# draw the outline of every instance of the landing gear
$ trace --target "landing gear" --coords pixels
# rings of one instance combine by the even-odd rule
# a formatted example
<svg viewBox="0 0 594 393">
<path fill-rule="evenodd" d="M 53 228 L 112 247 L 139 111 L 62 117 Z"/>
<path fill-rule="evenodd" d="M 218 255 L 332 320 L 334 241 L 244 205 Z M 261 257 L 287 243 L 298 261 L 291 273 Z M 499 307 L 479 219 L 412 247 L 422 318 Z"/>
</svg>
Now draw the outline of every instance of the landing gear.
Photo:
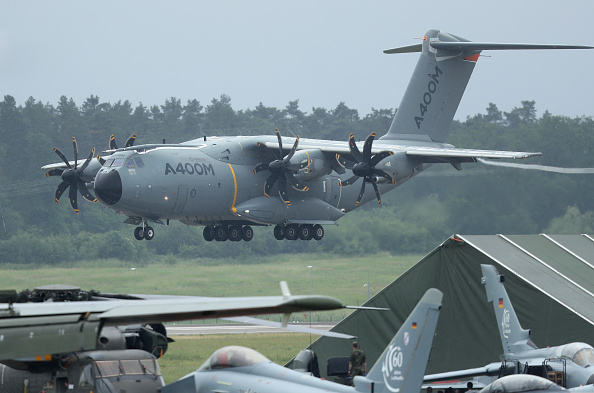
<svg viewBox="0 0 594 393">
<path fill-rule="evenodd" d="M 134 234 L 135 238 L 138 240 L 152 240 L 154 237 L 155 233 L 153 228 L 149 226 L 143 227 L 144 226 L 140 226 L 135 229 Z"/>
<path fill-rule="evenodd" d="M 219 241 L 224 241 L 228 240 L 237 242 L 240 241 L 251 241 L 253 237 L 254 233 L 252 228 L 248 225 L 244 226 L 232 225 L 229 226 L 225 225 L 218 225 L 214 227 L 209 226 L 205 227 L 203 232 L 203 236 L 206 241 L 210 241 L 214 240 Z"/>
<path fill-rule="evenodd" d="M 314 225 L 310 224 L 303 224 L 299 225 L 295 224 L 289 224 L 285 226 L 280 225 L 276 225 L 274 229 L 274 236 L 277 240 L 281 240 L 285 239 L 290 240 L 309 240 L 314 239 L 319 241 L 323 238 L 324 234 L 324 230 L 322 226 L 318 224 Z"/>
</svg>

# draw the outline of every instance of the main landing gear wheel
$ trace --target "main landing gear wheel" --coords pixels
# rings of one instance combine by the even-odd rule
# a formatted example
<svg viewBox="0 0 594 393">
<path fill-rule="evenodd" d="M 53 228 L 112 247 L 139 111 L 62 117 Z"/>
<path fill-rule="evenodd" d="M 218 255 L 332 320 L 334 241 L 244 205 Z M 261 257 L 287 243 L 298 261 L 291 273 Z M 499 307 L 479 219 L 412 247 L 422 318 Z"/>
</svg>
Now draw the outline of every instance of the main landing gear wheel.
<svg viewBox="0 0 594 393">
<path fill-rule="evenodd" d="M 203 235 L 204 239 L 205 240 L 209 242 L 214 240 L 214 231 L 213 227 L 209 226 L 206 226 L 203 231 Z"/>
<path fill-rule="evenodd" d="M 274 226 L 274 236 L 277 240 L 281 240 L 285 239 L 290 240 L 295 240 L 299 239 L 304 240 L 312 240 L 310 239 L 320 240 L 324 237 L 324 230 L 322 226 L 318 224 L 315 225 L 311 224 L 303 224 L 299 225 L 295 224 L 289 224 L 285 226 L 279 225 Z"/>
<path fill-rule="evenodd" d="M 214 227 L 210 226 L 206 226 L 203 231 L 203 236 L 206 241 L 210 241 L 214 240 L 219 241 L 224 241 L 228 240 L 237 242 L 240 241 L 251 241 L 254 235 L 253 229 L 249 226 L 233 225 L 228 226 L 226 225 L 218 225 Z"/>
<path fill-rule="evenodd" d="M 313 226 L 313 238 L 318 241 L 322 239 L 324 235 L 324 230 L 322 226 L 318 224 L 317 224 Z"/>
<path fill-rule="evenodd" d="M 221 225 L 214 227 L 214 239 L 217 241 L 224 241 L 228 240 L 229 236 L 228 232 L 227 227 Z"/>
<path fill-rule="evenodd" d="M 232 241 L 238 241 L 242 240 L 242 237 L 241 228 L 236 226 L 231 226 L 228 228 L 229 240 Z"/>
<path fill-rule="evenodd" d="M 274 228 L 274 237 L 278 240 L 282 240 L 284 239 L 283 226 L 279 225 L 276 225 Z"/>
<path fill-rule="evenodd" d="M 241 230 L 241 236 L 243 240 L 247 242 L 252 240 L 254 234 L 253 229 L 249 226 L 245 225 Z"/>
</svg>

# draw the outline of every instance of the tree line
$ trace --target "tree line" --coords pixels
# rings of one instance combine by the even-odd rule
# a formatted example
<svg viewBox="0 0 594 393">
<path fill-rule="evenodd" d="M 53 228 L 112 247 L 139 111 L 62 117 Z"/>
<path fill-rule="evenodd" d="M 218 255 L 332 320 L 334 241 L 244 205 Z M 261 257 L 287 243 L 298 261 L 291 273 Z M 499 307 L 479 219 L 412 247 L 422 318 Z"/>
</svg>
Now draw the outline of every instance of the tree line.
<svg viewBox="0 0 594 393">
<path fill-rule="evenodd" d="M 345 216 L 336 227 L 328 227 L 322 242 L 277 242 L 270 228 L 257 228 L 253 242 L 232 244 L 203 242 L 200 229 L 177 223 L 157 229 L 157 236 L 151 242 L 137 242 L 132 235 L 132 226 L 122 224 L 123 218 L 102 206 L 79 202 L 81 213 L 75 216 L 66 199 L 55 206 L 53 195 L 58 178 L 45 179 L 40 166 L 60 161 L 51 148 L 59 147 L 69 159 L 73 158 L 71 137 L 77 137 L 80 158 L 84 159 L 94 146 L 99 151 L 107 148 L 109 136 L 115 134 L 120 147 L 132 133 L 138 134 L 138 143 L 176 143 L 204 136 L 270 134 L 278 127 L 283 135 L 346 141 L 351 131 L 361 140 L 374 131 L 380 135 L 388 129 L 397 109 L 374 109 L 364 117 L 341 101 L 333 110 L 316 107 L 303 111 L 297 99 L 281 109 L 258 104 L 254 109 L 234 110 L 230 97 L 223 95 L 203 105 L 197 100 L 188 100 L 185 104 L 173 97 L 161 105 L 146 107 L 141 103 L 134 107 L 129 101 L 103 102 L 93 94 L 80 105 L 63 95 L 56 105 L 40 102 L 31 97 L 21 106 L 8 94 L 0 104 L 0 135 L 4 143 L 0 144 L 0 264 L 61 264 L 83 259 L 115 258 L 141 261 L 157 258 L 172 262 L 177 258 L 231 258 L 236 261 L 249 261 L 260 255 L 271 255 L 290 252 L 320 252 L 352 255 L 385 251 L 396 254 L 428 252 L 453 233 L 474 234 L 594 233 L 593 183 L 591 174 L 565 174 L 467 163 L 460 172 L 449 166 L 436 166 L 382 197 L 383 207 L 371 203 Z M 457 147 L 540 152 L 544 154 L 521 163 L 565 167 L 593 167 L 594 121 L 591 116 L 571 118 L 545 112 L 538 118 L 535 101 L 522 101 L 521 105 L 506 113 L 491 103 L 484 113 L 453 122 L 449 141 Z"/>
</svg>

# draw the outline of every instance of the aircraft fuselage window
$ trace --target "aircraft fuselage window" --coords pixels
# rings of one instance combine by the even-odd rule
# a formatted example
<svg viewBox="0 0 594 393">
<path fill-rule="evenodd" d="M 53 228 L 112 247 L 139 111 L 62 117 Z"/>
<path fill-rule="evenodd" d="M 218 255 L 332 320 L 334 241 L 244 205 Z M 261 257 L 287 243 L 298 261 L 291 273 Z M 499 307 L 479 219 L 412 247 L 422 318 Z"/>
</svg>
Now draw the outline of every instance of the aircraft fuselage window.
<svg viewBox="0 0 594 393">
<path fill-rule="evenodd" d="M 123 165 L 124 161 L 124 159 L 122 158 L 117 158 L 116 160 L 115 158 L 111 166 L 112 167 L 121 167 Z"/>
<path fill-rule="evenodd" d="M 134 157 L 134 161 L 137 167 L 141 168 L 145 166 L 141 157 Z"/>
</svg>

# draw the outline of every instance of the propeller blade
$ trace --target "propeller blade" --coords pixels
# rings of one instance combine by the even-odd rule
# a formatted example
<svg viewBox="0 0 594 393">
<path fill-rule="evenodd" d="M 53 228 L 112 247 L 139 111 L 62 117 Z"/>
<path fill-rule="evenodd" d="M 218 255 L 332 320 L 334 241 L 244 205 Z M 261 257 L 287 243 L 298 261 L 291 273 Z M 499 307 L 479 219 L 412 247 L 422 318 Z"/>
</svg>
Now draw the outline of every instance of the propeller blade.
<svg viewBox="0 0 594 393">
<path fill-rule="evenodd" d="M 60 183 L 56 189 L 55 194 L 55 201 L 57 204 L 64 191 L 69 187 L 69 183 L 68 183 L 64 181 L 61 183 Z"/>
<path fill-rule="evenodd" d="M 65 156 L 58 148 L 53 148 L 53 150 L 63 161 L 67 166 L 70 170 L 72 168 Z"/>
<path fill-rule="evenodd" d="M 286 173 L 286 179 L 290 184 L 293 188 L 299 191 L 308 191 L 309 187 L 305 185 L 300 184 L 292 173 Z"/>
<path fill-rule="evenodd" d="M 106 161 L 106 160 L 99 156 L 97 156 L 97 159 L 100 163 L 102 167 Z"/>
<path fill-rule="evenodd" d="M 366 181 L 366 180 L 364 177 L 362 184 L 360 192 L 357 199 L 355 203 L 356 206 L 359 205 L 360 201 L 361 201 L 365 191 Z"/>
<path fill-rule="evenodd" d="M 348 169 L 352 169 L 356 162 L 346 157 L 339 154 L 336 154 L 336 158 L 339 164 L 344 167 Z"/>
<path fill-rule="evenodd" d="M 381 161 L 385 158 L 394 154 L 392 151 L 383 151 L 377 154 L 372 157 L 369 163 L 369 165 L 373 167 L 375 166 Z"/>
<path fill-rule="evenodd" d="M 287 194 L 287 182 L 285 176 L 280 176 L 278 177 L 279 187 L 279 193 L 281 198 L 285 203 L 288 206 L 292 205 L 291 204 Z"/>
<path fill-rule="evenodd" d="M 132 134 L 127 140 L 124 147 L 126 148 L 129 147 L 133 146 L 136 138 L 137 136 L 136 134 Z"/>
<path fill-rule="evenodd" d="M 278 140 L 279 146 L 279 158 L 280 160 L 283 156 L 282 143 L 282 139 L 279 131 L 278 128 L 275 128 L 275 132 Z"/>
<path fill-rule="evenodd" d="M 378 188 L 376 183 L 372 181 L 371 183 L 374 189 L 376 196 L 378 200 L 378 204 L 381 205 L 381 196 Z"/>
<path fill-rule="evenodd" d="M 75 162 L 74 167 L 76 170 L 77 166 L 78 154 L 78 150 L 77 143 L 75 137 L 72 137 L 73 146 L 74 154 L 74 160 Z"/>
<path fill-rule="evenodd" d="M 351 154 L 355 160 L 357 162 L 361 162 L 362 158 L 362 156 L 355 142 L 354 135 L 353 133 L 350 133 L 349 140 L 349 147 Z"/>
<path fill-rule="evenodd" d="M 374 175 L 382 177 L 386 179 L 393 184 L 397 183 L 396 182 L 392 177 L 391 175 L 390 175 L 386 172 L 382 170 L 376 169 L 374 168 L 372 171 Z"/>
<path fill-rule="evenodd" d="M 297 135 L 297 137 L 293 146 L 291 150 L 287 156 L 283 159 L 284 163 L 287 164 L 290 160 L 294 154 L 298 146 L 299 139 L 299 135 Z"/>
<path fill-rule="evenodd" d="M 373 132 L 366 139 L 364 144 L 363 153 L 363 157 L 362 161 L 368 163 L 370 163 L 371 157 L 371 150 L 373 141 L 377 133 Z"/>
<path fill-rule="evenodd" d="M 78 183 L 77 181 L 77 186 L 78 190 L 85 199 L 91 202 L 97 202 L 97 200 L 89 191 L 86 186 L 84 182 L 80 181 Z"/>
<path fill-rule="evenodd" d="M 79 173 L 82 173 L 84 170 L 89 164 L 94 154 L 95 148 L 93 148 L 90 154 L 87 158 L 83 164 L 79 169 Z"/>
<path fill-rule="evenodd" d="M 261 171 L 266 170 L 268 169 L 269 165 L 268 163 L 259 163 L 254 167 L 253 172 L 255 174 Z"/>
<path fill-rule="evenodd" d="M 57 169 L 53 169 L 47 172 L 45 176 L 47 177 L 52 176 L 61 176 L 64 170 L 59 168 L 55 168 Z"/>
<path fill-rule="evenodd" d="M 271 173 L 271 174 L 266 181 L 264 189 L 264 194 L 267 199 L 270 195 L 271 190 L 274 185 L 279 177 L 279 173 Z"/>
<path fill-rule="evenodd" d="M 72 186 L 70 186 L 69 193 L 69 199 L 71 206 L 77 215 L 79 212 L 77 205 L 77 188 Z"/>
<path fill-rule="evenodd" d="M 339 183 L 339 186 L 349 186 L 355 182 L 355 181 L 359 179 L 359 178 L 360 177 L 355 175 L 348 179 Z"/>
<path fill-rule="evenodd" d="M 114 150 L 117 149 L 117 145 L 115 140 L 115 136 L 116 135 L 112 134 L 109 141 L 109 148 L 110 150 Z"/>
</svg>

